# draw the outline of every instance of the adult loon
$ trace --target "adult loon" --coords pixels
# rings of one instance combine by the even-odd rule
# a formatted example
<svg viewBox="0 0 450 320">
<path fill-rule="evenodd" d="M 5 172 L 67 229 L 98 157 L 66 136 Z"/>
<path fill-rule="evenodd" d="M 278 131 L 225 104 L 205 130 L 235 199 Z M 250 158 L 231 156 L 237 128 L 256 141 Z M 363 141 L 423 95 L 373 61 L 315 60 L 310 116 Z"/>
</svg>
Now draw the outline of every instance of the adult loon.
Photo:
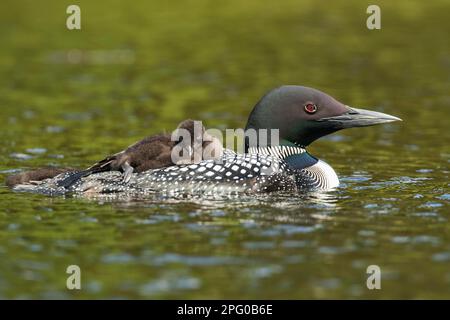
<svg viewBox="0 0 450 320">
<path fill-rule="evenodd" d="M 220 159 L 211 159 L 192 164 L 173 165 L 165 168 L 155 169 L 132 175 L 129 182 L 124 181 L 120 176 L 112 172 L 95 174 L 77 181 L 67 189 L 59 192 L 97 193 L 134 192 L 144 193 L 158 191 L 197 193 L 264 192 L 288 190 L 292 191 L 303 189 L 330 189 L 339 186 L 339 179 L 331 166 L 308 153 L 306 147 L 319 138 L 342 129 L 368 126 L 396 121 L 401 121 L 401 119 L 384 113 L 349 107 L 330 96 L 318 90 L 304 86 L 286 85 L 275 89 L 266 94 L 255 106 L 251 112 L 245 129 L 256 131 L 257 139 L 245 139 L 245 153 L 237 153 L 225 148 Z M 45 192 L 50 187 L 59 189 L 59 183 L 68 177 L 70 173 L 57 176 L 53 180 L 29 191 Z M 262 129 L 270 130 L 279 129 L 278 143 L 269 139 L 265 145 L 261 144 Z"/>
<path fill-rule="evenodd" d="M 218 189 L 253 191 L 297 190 L 302 188 L 329 189 L 339 186 L 339 179 L 331 166 L 308 153 L 305 148 L 318 138 L 345 128 L 360 127 L 396 121 L 401 121 L 401 119 L 384 113 L 349 107 L 330 96 L 318 90 L 304 86 L 286 85 L 270 91 L 259 101 L 250 113 L 245 130 L 254 129 L 258 136 L 253 142 L 246 138 L 244 154 L 238 154 L 230 150 L 226 149 L 220 163 L 210 160 L 187 166 L 174 166 L 154 171 L 149 175 L 137 178 L 138 185 L 157 189 L 172 190 L 176 184 L 179 191 L 218 191 Z M 268 134 L 261 129 L 272 130 L 279 129 L 278 143 L 275 145 L 268 139 L 261 139 L 261 132 L 267 138 Z M 267 143 L 263 146 L 259 143 L 263 140 Z"/>
</svg>

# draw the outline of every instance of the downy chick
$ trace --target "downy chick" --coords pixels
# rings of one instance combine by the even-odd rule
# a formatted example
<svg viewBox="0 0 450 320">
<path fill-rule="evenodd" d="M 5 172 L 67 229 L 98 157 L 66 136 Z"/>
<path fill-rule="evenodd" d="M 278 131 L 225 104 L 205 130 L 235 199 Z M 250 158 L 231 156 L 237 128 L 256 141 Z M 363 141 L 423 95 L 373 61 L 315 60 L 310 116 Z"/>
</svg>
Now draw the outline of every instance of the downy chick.
<svg viewBox="0 0 450 320">
<path fill-rule="evenodd" d="M 123 172 L 124 178 L 124 182 L 128 183 L 131 178 L 133 172 L 140 173 L 152 169 L 156 169 L 176 165 L 196 163 L 202 160 L 215 159 L 219 159 L 223 153 L 223 146 L 219 140 L 205 132 L 205 128 L 201 124 L 201 122 L 188 119 L 180 123 L 173 135 L 176 139 L 173 141 L 171 134 L 161 134 L 148 137 L 130 146 L 126 149 L 104 159 L 85 170 L 78 172 L 59 182 L 59 186 L 69 187 L 81 178 L 96 173 L 108 171 L 119 171 Z M 207 148 L 210 152 L 202 152 Z"/>
</svg>

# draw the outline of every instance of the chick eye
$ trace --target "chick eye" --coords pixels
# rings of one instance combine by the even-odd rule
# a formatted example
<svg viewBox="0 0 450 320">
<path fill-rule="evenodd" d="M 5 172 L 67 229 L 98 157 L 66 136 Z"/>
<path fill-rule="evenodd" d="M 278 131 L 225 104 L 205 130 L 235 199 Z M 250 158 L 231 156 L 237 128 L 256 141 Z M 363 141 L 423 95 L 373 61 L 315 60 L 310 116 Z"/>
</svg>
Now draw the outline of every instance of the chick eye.
<svg viewBox="0 0 450 320">
<path fill-rule="evenodd" d="M 310 114 L 314 114 L 317 110 L 318 109 L 316 105 L 312 103 L 307 103 L 306 105 L 305 103 L 304 109 L 306 112 Z"/>
</svg>

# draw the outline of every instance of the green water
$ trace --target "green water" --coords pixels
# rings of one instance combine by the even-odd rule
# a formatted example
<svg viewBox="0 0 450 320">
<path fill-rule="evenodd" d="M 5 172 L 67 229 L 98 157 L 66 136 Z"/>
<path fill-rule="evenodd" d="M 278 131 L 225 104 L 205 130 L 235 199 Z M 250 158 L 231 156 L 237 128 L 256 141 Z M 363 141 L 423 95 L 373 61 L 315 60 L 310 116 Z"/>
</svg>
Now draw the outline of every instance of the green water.
<svg viewBox="0 0 450 320">
<path fill-rule="evenodd" d="M 448 1 L 376 1 L 382 11 L 382 30 L 369 31 L 366 27 L 366 1 L 176 1 L 77 1 L 82 11 L 82 31 L 70 31 L 65 28 L 66 8 L 71 1 L 0 1 L 0 118 L 3 125 L 0 135 L 0 177 L 19 170 L 48 165 L 84 167 L 110 153 L 115 152 L 146 135 L 172 129 L 179 121 L 188 117 L 202 119 L 209 128 L 242 128 L 253 105 L 268 90 L 283 84 L 299 84 L 319 88 L 351 106 L 369 108 L 402 117 L 403 123 L 342 131 L 314 143 L 309 151 L 332 165 L 343 183 L 337 190 L 318 194 L 283 194 L 227 199 L 172 199 L 155 196 L 144 201 L 107 201 L 19 194 L 0 186 L 0 298 L 421 298 L 450 298 L 450 150 L 449 146 L 450 70 L 450 5 Z M 73 291 L 66 289 L 67 265 L 80 265 L 82 289 Z M 373 264 L 381 267 L 381 290 L 366 289 L 366 267 Z"/>
</svg>

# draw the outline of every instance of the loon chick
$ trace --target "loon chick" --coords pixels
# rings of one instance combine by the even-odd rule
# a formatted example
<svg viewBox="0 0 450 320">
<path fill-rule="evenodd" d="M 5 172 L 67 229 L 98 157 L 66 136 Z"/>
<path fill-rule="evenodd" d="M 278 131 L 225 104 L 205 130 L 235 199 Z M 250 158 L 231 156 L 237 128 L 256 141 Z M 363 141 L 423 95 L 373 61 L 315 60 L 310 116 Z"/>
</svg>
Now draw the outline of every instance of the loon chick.
<svg viewBox="0 0 450 320">
<path fill-rule="evenodd" d="M 122 151 L 113 155 L 107 157 L 85 170 L 77 172 L 59 182 L 59 186 L 69 187 L 82 178 L 90 175 L 96 173 L 108 171 L 123 171 L 123 182 L 128 183 L 131 178 L 133 172 L 140 173 L 152 169 L 163 168 L 169 166 L 194 163 L 209 159 L 217 159 L 221 157 L 223 152 L 223 147 L 221 143 L 218 139 L 207 133 L 205 127 L 201 125 L 201 122 L 188 119 L 180 123 L 172 135 L 168 134 L 163 134 L 147 137 Z M 203 152 L 206 150 L 210 152 Z"/>
<path fill-rule="evenodd" d="M 339 186 L 339 179 L 331 166 L 308 153 L 306 147 L 319 138 L 345 128 L 362 127 L 402 120 L 384 113 L 349 107 L 330 96 L 316 89 L 301 86 L 287 85 L 275 89 L 266 94 L 256 105 L 250 113 L 245 130 L 245 154 L 239 154 L 225 148 L 221 162 L 208 160 L 195 164 L 184 166 L 174 166 L 149 172 L 138 176 L 136 185 L 141 188 L 164 190 L 174 192 L 182 191 L 195 192 L 231 192 L 248 191 L 253 192 L 287 190 L 291 191 L 305 188 L 330 189 Z M 278 139 L 272 139 L 270 130 L 278 130 Z"/>
</svg>

